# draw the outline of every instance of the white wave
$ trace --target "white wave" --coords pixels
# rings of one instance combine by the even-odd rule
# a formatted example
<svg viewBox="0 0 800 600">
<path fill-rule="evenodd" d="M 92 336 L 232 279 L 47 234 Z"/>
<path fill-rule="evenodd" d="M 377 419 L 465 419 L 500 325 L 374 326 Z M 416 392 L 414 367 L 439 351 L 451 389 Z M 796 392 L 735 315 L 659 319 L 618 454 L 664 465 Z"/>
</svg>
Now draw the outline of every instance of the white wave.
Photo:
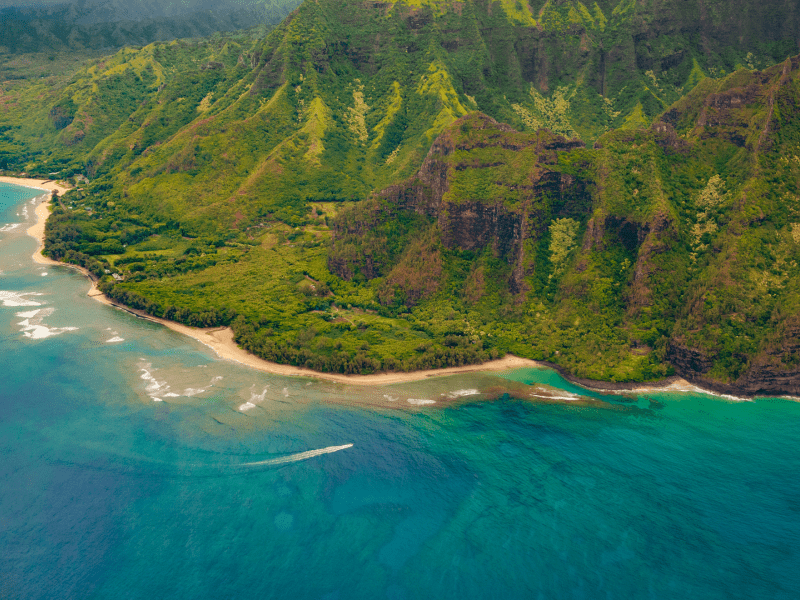
<svg viewBox="0 0 800 600">
<path fill-rule="evenodd" d="M 206 392 L 209 388 L 213 387 L 215 383 L 223 379 L 223 376 L 214 376 L 208 386 L 200 388 L 187 388 L 183 391 L 182 395 L 186 397 L 192 397 Z"/>
<path fill-rule="evenodd" d="M 241 466 L 262 466 L 283 464 L 301 461 L 324 454 L 332 453 L 353 447 L 352 443 L 339 446 L 332 446 L 314 450 L 298 453 L 283 457 L 261 461 L 245 463 Z"/>
<path fill-rule="evenodd" d="M 40 276 L 44 277 L 48 275 L 48 273 L 46 272 L 44 272 L 40 274 L 42 275 Z"/>
<path fill-rule="evenodd" d="M 284 397 L 289 397 L 289 392 L 287 387 L 284 387 L 283 389 L 283 393 Z"/>
<path fill-rule="evenodd" d="M 198 395 L 207 391 L 207 388 L 187 388 L 183 391 L 182 395 L 186 397 L 192 397 Z"/>
<path fill-rule="evenodd" d="M 542 395 L 533 393 L 529 395 L 535 398 L 539 398 L 548 400 L 552 400 L 575 401 L 580 400 L 581 396 L 571 395 Z"/>
<path fill-rule="evenodd" d="M 756 401 L 752 398 L 741 397 L 733 395 L 725 394 L 710 394 L 729 401 L 738 402 L 753 402 Z M 708 393 L 710 392 L 705 392 Z"/>
<path fill-rule="evenodd" d="M 409 404 L 416 405 L 430 405 L 435 404 L 435 400 L 425 399 L 414 399 L 410 398 L 406 400 Z"/>
<path fill-rule="evenodd" d="M 141 373 L 140 378 L 148 383 L 145 387 L 145 392 L 155 401 L 163 401 L 161 397 L 166 395 L 170 390 L 170 386 L 164 381 L 158 381 L 156 377 L 148 370 L 152 368 L 151 363 L 146 363 L 140 370 Z"/>
<path fill-rule="evenodd" d="M 577 394 L 562 390 L 557 390 L 558 393 L 547 394 L 539 393 L 535 391 L 531 392 L 530 397 L 552 400 L 575 401 L 581 400 L 582 396 Z"/>
<path fill-rule="evenodd" d="M 387 400 L 391 402 L 394 402 L 398 400 L 400 398 L 396 397 L 393 397 L 387 394 L 384 394 L 383 397 Z"/>
<path fill-rule="evenodd" d="M 238 410 L 242 411 L 246 411 L 256 407 L 256 406 L 264 401 L 268 390 L 270 386 L 266 386 L 260 394 L 251 391 L 251 396 L 249 401 L 239 406 Z"/>
<path fill-rule="evenodd" d="M 152 368 L 152 363 L 146 362 L 144 358 L 140 358 L 141 362 L 140 367 L 141 378 L 148 383 L 145 387 L 145 392 L 155 401 L 161 401 L 165 398 L 188 397 L 190 398 L 205 393 L 215 383 L 223 378 L 222 376 L 216 376 L 212 378 L 209 385 L 201 387 L 188 387 L 179 392 L 173 391 L 171 385 L 165 380 L 159 380 L 154 373 L 159 369 Z M 125 341 L 121 338 L 113 338 L 107 342 L 116 341 Z M 113 335 L 118 332 L 112 331 Z"/>
<path fill-rule="evenodd" d="M 69 331 L 74 331 L 78 329 L 77 327 L 70 327 L 50 328 L 43 323 L 44 318 L 53 314 L 54 308 L 45 308 L 32 311 L 16 313 L 16 316 L 24 319 L 18 323 L 25 337 L 36 340 L 51 337 Z"/>
<path fill-rule="evenodd" d="M 740 397 L 733 395 L 719 393 L 709 390 L 707 390 L 697 386 L 689 384 L 685 389 L 669 389 L 665 388 L 665 391 L 680 391 L 699 394 L 709 395 L 730 401 L 737 402 L 751 402 L 755 401 L 751 398 Z"/>
<path fill-rule="evenodd" d="M 117 343 L 125 341 L 123 337 L 115 336 L 105 341 L 107 342 L 105 343 Z"/>
<path fill-rule="evenodd" d="M 471 396 L 479 394 L 479 391 L 476 389 L 461 389 L 463 390 L 458 390 L 450 392 L 444 395 L 449 398 L 453 399 L 461 397 Z"/>
<path fill-rule="evenodd" d="M 0 232 L 9 232 L 14 230 L 22 225 L 21 223 L 15 223 L 11 224 L 6 224 L 5 226 L 1 227 L 0 228 Z"/>
<path fill-rule="evenodd" d="M 0 291 L 0 302 L 6 307 L 41 306 L 41 303 L 30 300 L 25 297 L 29 296 L 39 296 L 43 294 L 32 292 L 24 292 Z"/>
<path fill-rule="evenodd" d="M 259 395 L 254 392 L 251 392 L 250 402 L 257 403 L 263 402 L 266 396 L 269 386 L 266 386 Z M 285 392 L 285 387 L 284 390 Z"/>
</svg>

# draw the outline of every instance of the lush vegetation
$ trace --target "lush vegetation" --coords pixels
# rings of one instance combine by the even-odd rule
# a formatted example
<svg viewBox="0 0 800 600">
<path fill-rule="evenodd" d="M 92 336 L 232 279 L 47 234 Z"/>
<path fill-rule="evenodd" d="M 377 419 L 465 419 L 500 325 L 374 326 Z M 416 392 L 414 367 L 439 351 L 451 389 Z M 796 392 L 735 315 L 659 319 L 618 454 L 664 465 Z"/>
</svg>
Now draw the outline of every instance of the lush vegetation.
<svg viewBox="0 0 800 600">
<path fill-rule="evenodd" d="M 786 345 L 797 310 L 797 143 L 797 63 L 753 73 L 796 52 L 794 12 L 764 38 L 770 11 L 750 1 L 714 2 L 712 12 L 691 1 L 668 20 L 660 20 L 669 3 L 598 2 L 590 8 L 578 2 L 498 3 L 433 1 L 365 4 L 322 0 L 305 3 L 265 39 L 237 33 L 123 50 L 108 58 L 79 65 L 76 71 L 5 86 L 0 101 L 0 166 L 12 171 L 76 178 L 77 186 L 56 207 L 47 229 L 47 253 L 89 267 L 109 296 L 150 313 L 198 326 L 231 325 L 241 345 L 264 358 L 338 372 L 414 369 L 479 361 L 508 352 L 559 363 L 578 375 L 602 379 L 641 380 L 663 376 L 692 357 L 699 371 L 720 382 L 738 382 L 762 358 L 778 369 L 792 368 L 797 354 Z M 751 19 L 729 19 L 747 6 Z"/>
<path fill-rule="evenodd" d="M 46 3 L 19 2 L 2 8 L 0 23 L 0 63 L 5 53 L 12 56 L 41 54 L 51 59 L 63 52 L 105 51 L 125 46 L 140 45 L 179 38 L 208 36 L 221 31 L 231 31 L 251 28 L 256 25 L 270 26 L 278 23 L 297 5 L 296 1 L 269 0 L 234 2 L 222 1 L 161 2 L 156 4 L 142 0 L 128 0 L 124 3 L 66 1 Z"/>
</svg>

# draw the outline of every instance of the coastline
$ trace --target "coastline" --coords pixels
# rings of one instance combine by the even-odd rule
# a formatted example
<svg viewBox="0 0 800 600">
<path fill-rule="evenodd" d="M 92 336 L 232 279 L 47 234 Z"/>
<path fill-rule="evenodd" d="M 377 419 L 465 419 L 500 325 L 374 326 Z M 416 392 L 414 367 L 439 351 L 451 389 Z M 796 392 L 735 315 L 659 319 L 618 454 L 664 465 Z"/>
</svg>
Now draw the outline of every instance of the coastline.
<svg viewBox="0 0 800 600">
<path fill-rule="evenodd" d="M 543 366 L 535 361 L 510 355 L 488 363 L 406 373 L 382 373 L 370 375 L 347 375 L 319 372 L 304 368 L 270 362 L 260 358 L 239 347 L 235 342 L 232 329 L 228 327 L 204 329 L 196 328 L 146 314 L 142 311 L 122 305 L 114 301 L 97 289 L 97 284 L 87 270 L 77 265 L 56 261 L 42 255 L 44 243 L 44 227 L 49 214 L 48 202 L 42 202 L 35 207 L 36 222 L 26 232 L 39 243 L 36 252 L 31 256 L 36 263 L 51 266 L 64 266 L 80 272 L 92 282 L 87 295 L 97 301 L 129 313 L 139 318 L 162 325 L 172 330 L 195 339 L 211 349 L 222 359 L 230 360 L 263 372 L 284 376 L 308 377 L 352 385 L 384 385 L 417 381 L 431 377 L 470 372 L 504 371 L 518 368 Z"/>
<path fill-rule="evenodd" d="M 54 180 L 44 179 L 34 179 L 4 176 L 0 176 L 0 183 L 6 183 L 19 186 L 47 191 L 58 191 L 59 194 L 64 194 L 71 188 Z"/>
<path fill-rule="evenodd" d="M 49 202 L 45 201 L 35 207 L 36 222 L 26 232 L 38 241 L 38 247 L 32 258 L 38 264 L 67 267 L 79 271 L 91 281 L 91 287 L 86 295 L 93 299 L 148 321 L 159 324 L 196 340 L 213 350 L 217 356 L 263 372 L 282 376 L 305 377 L 351 385 L 386 385 L 419 381 L 430 378 L 472 372 L 494 372 L 525 368 L 549 368 L 556 371 L 569 382 L 589 390 L 602 393 L 634 393 L 675 392 L 708 394 L 732 401 L 746 401 L 752 398 L 705 389 L 683 378 L 676 376 L 653 382 L 641 383 L 619 383 L 590 380 L 575 377 L 556 364 L 518 357 L 510 354 L 503 358 L 479 364 L 411 372 L 395 372 L 366 375 L 347 375 L 320 372 L 300 367 L 275 363 L 262 359 L 241 348 L 235 343 L 233 330 L 228 327 L 201 329 L 156 317 L 115 302 L 97 289 L 97 283 L 87 270 L 77 265 L 56 261 L 42 255 L 45 223 L 49 215 Z M 44 190 L 56 189 L 61 193 L 67 189 L 55 183 L 42 180 L 28 180 L 0 177 L 0 182 L 11 183 Z"/>
</svg>

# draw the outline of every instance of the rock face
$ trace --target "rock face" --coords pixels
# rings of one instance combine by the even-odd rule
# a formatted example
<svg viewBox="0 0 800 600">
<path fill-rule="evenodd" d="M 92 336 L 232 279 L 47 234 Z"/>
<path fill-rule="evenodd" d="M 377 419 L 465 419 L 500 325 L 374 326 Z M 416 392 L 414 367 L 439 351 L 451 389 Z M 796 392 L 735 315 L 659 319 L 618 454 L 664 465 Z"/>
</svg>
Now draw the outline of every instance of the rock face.
<svg viewBox="0 0 800 600">
<path fill-rule="evenodd" d="M 800 335 L 800 315 L 795 314 L 786 321 L 770 342 L 754 357 L 741 377 L 731 382 L 721 382 L 708 375 L 714 363 L 714 357 L 699 349 L 688 347 L 675 340 L 671 342 L 667 357 L 679 375 L 698 385 L 721 393 L 748 396 L 800 395 Z"/>
<path fill-rule="evenodd" d="M 549 216 L 570 210 L 570 205 L 588 206 L 590 200 L 583 181 L 554 169 L 558 161 L 558 153 L 585 147 L 581 140 L 571 140 L 542 130 L 535 134 L 521 134 L 485 115 L 478 113 L 460 119 L 436 140 L 418 173 L 408 181 L 379 192 L 378 197 L 395 210 L 413 211 L 435 220 L 444 247 L 479 252 L 490 246 L 494 255 L 522 269 L 515 269 L 511 284 L 515 293 L 521 290 L 525 262 L 524 242 L 541 236 L 549 224 Z M 461 180 L 466 178 L 482 180 L 476 185 L 464 184 Z M 513 177 L 507 177 L 510 168 L 516 171 Z"/>
<path fill-rule="evenodd" d="M 50 87 L 39 113 L 5 115 L 13 129 L 0 131 L 36 152 L 6 152 L 0 160 L 12 166 L 59 164 L 90 174 L 93 214 L 111 230 L 99 232 L 71 213 L 51 247 L 73 251 L 79 261 L 116 260 L 99 243 L 124 243 L 166 223 L 211 245 L 241 238 L 255 245 L 235 243 L 235 255 L 269 250 L 329 285 L 341 304 L 382 312 L 387 321 L 366 323 L 362 341 L 405 339 L 411 353 L 418 343 L 395 318 L 405 314 L 422 339 L 448 349 L 447 360 L 464 361 L 457 348 L 505 351 L 557 363 L 579 377 L 634 382 L 668 375 L 670 369 L 718 383 L 764 389 L 790 386 L 798 361 L 791 318 L 800 313 L 800 199 L 800 110 L 797 58 L 765 69 L 796 51 L 800 8 L 796 0 L 630 0 L 502 2 L 463 0 L 369 2 L 305 1 L 264 40 L 147 46 L 86 68 L 68 84 Z M 263 314 L 287 314 L 281 321 L 331 336 L 314 343 L 315 352 L 330 355 L 342 330 L 330 331 L 333 314 L 294 285 L 262 295 L 241 315 L 255 340 L 273 334 Z M 183 247 L 163 238 L 174 256 L 166 269 L 154 259 L 115 285 L 156 304 L 191 296 L 186 278 L 152 283 L 184 264 Z M 209 311 L 239 303 L 242 286 L 256 288 L 264 283 L 249 259 L 231 261 L 229 278 L 202 261 L 196 265 L 198 278 L 222 287 L 207 298 Z M 325 230 L 309 207 L 322 205 L 333 232 L 327 263 L 331 273 L 320 272 Z M 296 354 L 264 350 L 265 355 L 289 361 Z"/>
<path fill-rule="evenodd" d="M 436 235 L 444 248 L 480 253 L 487 249 L 510 266 L 509 289 L 515 295 L 527 289 L 523 279 L 535 269 L 534 258 L 526 254 L 526 242 L 535 242 L 546 232 L 553 216 L 573 215 L 580 218 L 591 202 L 584 180 L 557 170 L 558 154 L 585 147 L 581 140 L 572 140 L 541 130 L 535 134 L 524 134 L 481 113 L 474 113 L 458 120 L 436 139 L 417 174 L 403 183 L 391 186 L 377 194 L 364 210 L 336 222 L 328 264 L 330 271 L 349 280 L 358 272 L 368 280 L 387 274 L 394 257 L 386 255 L 382 244 L 364 243 L 365 233 L 379 223 L 403 213 L 414 213 L 435 225 Z M 430 274 L 419 272 L 416 278 L 430 280 Z"/>
<path fill-rule="evenodd" d="M 430 285 L 448 272 L 440 250 L 460 252 L 475 264 L 464 286 L 464 297 L 475 303 L 490 273 L 484 268 L 486 255 L 503 264 L 504 289 L 518 306 L 536 306 L 537 317 L 548 310 L 562 319 L 555 334 L 545 319 L 528 321 L 531 348 L 549 334 L 547 345 L 529 355 L 559 363 L 574 375 L 590 378 L 617 377 L 613 369 L 589 371 L 585 363 L 606 355 L 603 344 L 613 344 L 629 363 L 650 364 L 631 380 L 675 373 L 707 388 L 738 395 L 800 394 L 800 201 L 795 190 L 800 169 L 800 142 L 800 56 L 762 72 L 739 72 L 720 82 L 710 82 L 670 109 L 649 130 L 609 132 L 589 151 L 581 142 L 540 130 L 536 134 L 520 133 L 482 114 L 471 114 L 455 122 L 436 139 L 419 171 L 405 182 L 384 189 L 359 208 L 336 221 L 329 265 L 341 277 L 386 278 L 386 282 L 417 282 L 378 294 L 386 305 L 399 298 L 422 301 L 436 293 Z M 392 252 L 388 236 L 378 243 L 373 233 L 390 223 L 411 222 L 409 215 L 417 219 Z M 521 343 L 513 351 L 527 352 Z M 607 333 L 590 342 L 604 328 Z"/>
</svg>

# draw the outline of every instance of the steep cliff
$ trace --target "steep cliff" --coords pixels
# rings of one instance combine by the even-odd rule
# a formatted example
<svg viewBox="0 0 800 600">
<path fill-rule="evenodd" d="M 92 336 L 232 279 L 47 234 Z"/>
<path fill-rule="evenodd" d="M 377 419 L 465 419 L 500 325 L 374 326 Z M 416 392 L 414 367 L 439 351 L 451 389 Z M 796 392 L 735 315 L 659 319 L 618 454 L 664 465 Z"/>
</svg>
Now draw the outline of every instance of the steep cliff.
<svg viewBox="0 0 800 600">
<path fill-rule="evenodd" d="M 459 120 L 436 139 L 417 174 L 406 181 L 383 190 L 370 205 L 369 217 L 373 226 L 379 220 L 396 219 L 399 213 L 412 212 L 428 218 L 426 222 L 435 223 L 443 247 L 478 253 L 489 247 L 493 255 L 513 266 L 509 285 L 517 293 L 524 285 L 524 273 L 534 267 L 525 246 L 540 241 L 552 218 L 584 215 L 590 202 L 583 180 L 557 170 L 558 153 L 584 147 L 580 140 L 570 140 L 543 130 L 533 134 L 520 133 L 480 113 L 475 113 Z M 353 246 L 363 246 L 367 227 L 344 218 L 336 222 L 333 232 L 333 242 L 328 260 L 332 271 L 348 279 L 361 272 L 368 280 L 388 273 L 387 267 L 391 266 L 368 251 L 360 254 L 353 251 Z"/>
<path fill-rule="evenodd" d="M 404 183 L 386 188 L 358 210 L 342 215 L 335 225 L 328 266 L 345 279 L 359 273 L 397 287 L 392 275 L 404 256 L 402 246 L 376 260 L 363 241 L 407 212 L 424 216 L 418 235 L 437 240 L 443 250 L 457 250 L 473 264 L 473 273 L 487 256 L 504 261 L 506 304 L 529 310 L 509 347 L 521 354 L 554 361 L 583 376 L 635 379 L 669 364 L 681 376 L 721 391 L 748 394 L 798 393 L 800 384 L 798 260 L 800 256 L 800 178 L 800 130 L 796 107 L 800 99 L 800 57 L 761 72 L 740 71 L 719 82 L 708 82 L 670 109 L 649 130 L 610 132 L 592 148 L 542 130 L 535 134 L 520 133 L 479 113 L 460 119 L 437 139 L 418 173 Z M 407 290 L 400 288 L 378 295 L 386 305 L 408 298 Z M 460 293 L 474 305 L 481 305 L 467 276 Z M 453 258 L 436 269 L 446 271 L 457 262 Z M 432 263 L 418 262 L 420 278 Z M 357 225 L 368 214 L 369 227 Z"/>
<path fill-rule="evenodd" d="M 31 173 L 84 173 L 92 180 L 54 212 L 46 248 L 51 255 L 87 265 L 101 276 L 104 291 L 122 301 L 193 324 L 231 324 L 245 347 L 267 358 L 327 370 L 408 369 L 478 361 L 505 351 L 557 363 L 580 377 L 622 381 L 648 380 L 674 372 L 746 391 L 788 389 L 796 379 L 797 250 L 798 102 L 797 64 L 798 10 L 795 2 L 746 0 L 614 1 L 539 0 L 533 3 L 435 0 L 360 3 L 338 0 L 306 1 L 263 41 L 233 36 L 128 49 L 82 70 L 65 86 L 42 83 L 1 92 L 0 160 Z"/>
</svg>

